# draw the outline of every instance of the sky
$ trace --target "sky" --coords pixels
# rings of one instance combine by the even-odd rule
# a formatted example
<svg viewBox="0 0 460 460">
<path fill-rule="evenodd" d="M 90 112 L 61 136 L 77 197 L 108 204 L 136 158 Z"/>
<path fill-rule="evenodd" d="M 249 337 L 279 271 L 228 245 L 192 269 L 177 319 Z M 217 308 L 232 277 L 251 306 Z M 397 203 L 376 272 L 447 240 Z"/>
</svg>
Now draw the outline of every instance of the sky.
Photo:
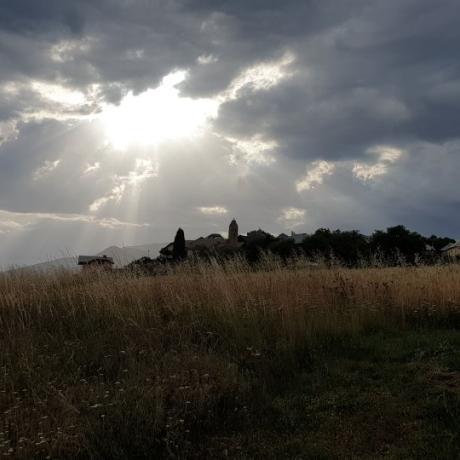
<svg viewBox="0 0 460 460">
<path fill-rule="evenodd" d="M 168 0 L 0 0 L 0 266 L 38 262 L 65 255 L 98 252 L 107 246 L 170 242 L 180 225 L 189 239 L 215 232 L 226 232 L 233 216 L 238 220 L 241 234 L 259 228 L 272 232 L 311 232 L 321 227 L 361 230 L 365 233 L 401 223 L 428 236 L 433 233 L 460 238 L 460 201 L 458 182 L 460 167 L 460 61 L 458 53 L 460 12 L 458 0 Z"/>
</svg>

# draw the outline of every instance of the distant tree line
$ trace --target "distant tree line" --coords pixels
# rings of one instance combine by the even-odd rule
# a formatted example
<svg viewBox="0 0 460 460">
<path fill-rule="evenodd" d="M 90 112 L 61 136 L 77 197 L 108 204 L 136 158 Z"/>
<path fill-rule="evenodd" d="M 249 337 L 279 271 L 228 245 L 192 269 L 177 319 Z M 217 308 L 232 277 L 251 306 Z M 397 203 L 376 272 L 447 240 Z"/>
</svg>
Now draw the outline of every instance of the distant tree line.
<svg viewBox="0 0 460 460">
<path fill-rule="evenodd" d="M 279 239 L 267 234 L 262 238 L 251 241 L 246 241 L 243 247 L 247 259 L 254 262 L 258 260 L 262 251 L 268 251 L 285 259 L 290 257 L 303 255 L 311 259 L 321 260 L 327 263 L 335 262 L 351 267 L 366 264 L 380 263 L 386 265 L 396 265 L 422 263 L 432 263 L 439 260 L 441 248 L 455 241 L 450 238 L 433 235 L 427 238 L 416 232 L 411 231 L 401 224 L 384 230 L 378 230 L 368 237 L 356 230 L 345 231 L 322 228 L 305 237 L 301 244 L 295 244 L 294 240 L 290 238 Z"/>
<path fill-rule="evenodd" d="M 433 235 L 426 237 L 401 225 L 378 230 L 369 236 L 363 234 L 356 230 L 344 231 L 321 228 L 306 236 L 303 240 L 285 235 L 276 237 L 260 229 L 237 237 L 237 244 L 205 247 L 188 251 L 184 232 L 180 227 L 175 236 L 174 242 L 162 249 L 157 259 L 145 257 L 131 263 L 128 268 L 141 269 L 145 271 L 158 272 L 158 268 L 173 263 L 180 263 L 192 255 L 201 259 L 208 259 L 212 258 L 227 259 L 238 255 L 243 257 L 250 263 L 257 263 L 265 254 L 271 253 L 285 261 L 293 257 L 305 257 L 314 262 L 322 262 L 326 264 L 336 264 L 351 267 L 383 265 L 387 266 L 425 264 L 431 264 L 441 261 L 441 248 L 456 241 L 454 239 Z"/>
</svg>

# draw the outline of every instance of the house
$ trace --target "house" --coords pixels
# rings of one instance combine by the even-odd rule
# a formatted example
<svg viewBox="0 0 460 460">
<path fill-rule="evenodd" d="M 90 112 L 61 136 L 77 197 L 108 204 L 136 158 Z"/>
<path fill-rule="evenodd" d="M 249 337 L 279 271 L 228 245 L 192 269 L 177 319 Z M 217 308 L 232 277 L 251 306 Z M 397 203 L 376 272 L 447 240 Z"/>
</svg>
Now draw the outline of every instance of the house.
<svg viewBox="0 0 460 460">
<path fill-rule="evenodd" d="M 101 256 L 91 256 L 83 255 L 78 257 L 78 265 L 82 266 L 84 270 L 94 269 L 101 270 L 111 270 L 114 263 L 112 258 L 105 255 Z"/>
<path fill-rule="evenodd" d="M 238 249 L 242 245 L 238 241 L 231 243 L 219 234 L 212 234 L 205 237 L 201 237 L 194 240 L 186 240 L 185 244 L 188 255 L 193 255 L 197 256 L 214 253 L 226 252 Z M 174 243 L 172 242 L 160 250 L 160 257 L 167 260 L 173 258 Z"/>
<path fill-rule="evenodd" d="M 235 219 L 233 219 L 229 226 L 228 239 L 224 238 L 220 233 L 213 233 L 205 237 L 201 237 L 194 240 L 186 240 L 185 245 L 188 255 L 201 256 L 212 254 L 228 254 L 233 253 L 240 249 L 242 245 L 238 231 L 238 225 Z M 160 250 L 160 258 L 164 260 L 172 260 L 174 251 L 174 242 L 172 242 Z"/>
<path fill-rule="evenodd" d="M 451 243 L 443 247 L 441 250 L 442 255 L 447 258 L 452 259 L 460 259 L 460 240 L 453 243 Z"/>
<path fill-rule="evenodd" d="M 292 239 L 296 245 L 298 245 L 302 244 L 304 240 L 308 235 L 307 233 L 300 233 L 298 234 L 292 231 L 291 234 L 290 239 Z"/>
<path fill-rule="evenodd" d="M 195 240 L 190 240 L 186 241 L 186 246 L 187 250 L 192 252 L 197 251 L 202 251 L 213 250 L 222 245 L 226 242 L 225 238 L 218 234 L 211 234 L 206 237 L 201 237 Z"/>
</svg>

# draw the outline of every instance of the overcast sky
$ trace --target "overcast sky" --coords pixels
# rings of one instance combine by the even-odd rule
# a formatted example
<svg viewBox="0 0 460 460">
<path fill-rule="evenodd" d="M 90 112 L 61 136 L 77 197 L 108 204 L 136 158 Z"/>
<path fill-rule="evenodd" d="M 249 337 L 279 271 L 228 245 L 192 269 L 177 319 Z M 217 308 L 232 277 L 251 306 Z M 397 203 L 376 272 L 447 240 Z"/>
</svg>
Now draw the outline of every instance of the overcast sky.
<svg viewBox="0 0 460 460">
<path fill-rule="evenodd" d="M 229 221 L 236 216 L 242 233 L 260 227 L 271 232 L 312 231 L 319 227 L 357 229 L 366 233 L 400 223 L 425 234 L 460 236 L 459 156 L 460 140 L 460 10 L 458 0 L 195 0 L 0 0 L 0 265 L 21 264 L 72 254 L 96 252 L 111 244 L 126 245 L 171 241 L 178 226 L 183 226 L 187 239 L 227 230 Z"/>
</svg>

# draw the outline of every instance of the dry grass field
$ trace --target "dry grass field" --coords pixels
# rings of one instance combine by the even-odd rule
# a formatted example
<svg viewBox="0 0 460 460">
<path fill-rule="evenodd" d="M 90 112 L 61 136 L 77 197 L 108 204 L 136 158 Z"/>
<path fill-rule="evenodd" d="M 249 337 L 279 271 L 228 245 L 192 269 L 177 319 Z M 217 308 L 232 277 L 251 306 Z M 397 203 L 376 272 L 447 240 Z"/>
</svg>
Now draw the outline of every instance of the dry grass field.
<svg viewBox="0 0 460 460">
<path fill-rule="evenodd" d="M 344 269 L 309 267 L 298 261 L 285 265 L 268 258 L 256 271 L 243 262 L 186 264 L 161 277 L 143 277 L 128 273 L 48 274 L 17 273 L 0 275 L 0 455 L 5 458 L 99 459 L 146 458 L 316 458 L 456 458 L 460 449 L 460 266 Z"/>
</svg>

